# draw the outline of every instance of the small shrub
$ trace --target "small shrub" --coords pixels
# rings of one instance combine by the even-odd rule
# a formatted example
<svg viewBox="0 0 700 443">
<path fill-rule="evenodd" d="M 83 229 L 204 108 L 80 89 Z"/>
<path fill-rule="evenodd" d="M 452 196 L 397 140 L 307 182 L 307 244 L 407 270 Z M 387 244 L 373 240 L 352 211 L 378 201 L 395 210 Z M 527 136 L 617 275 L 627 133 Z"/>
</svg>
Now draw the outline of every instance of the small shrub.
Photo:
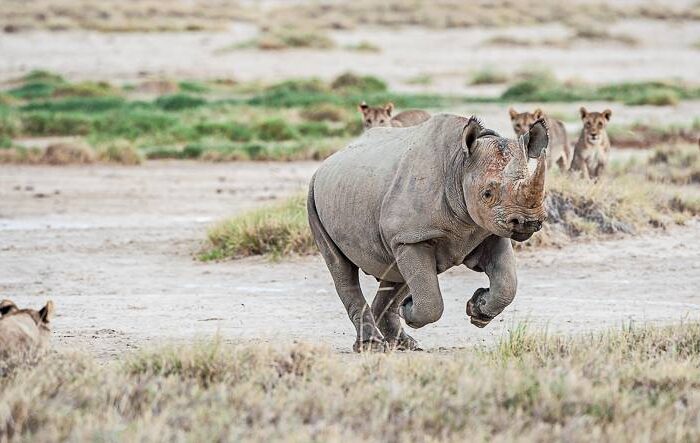
<svg viewBox="0 0 700 443">
<path fill-rule="evenodd" d="M 78 83 L 60 85 L 55 88 L 53 95 L 55 97 L 100 97 L 117 95 L 117 91 L 108 83 L 104 82 L 93 82 L 87 81 Z"/>
<path fill-rule="evenodd" d="M 142 163 L 142 156 L 129 140 L 119 139 L 110 142 L 100 147 L 97 152 L 97 156 L 100 161 L 123 164 L 124 165 L 137 165 Z"/>
<path fill-rule="evenodd" d="M 243 214 L 221 223 L 210 230 L 208 236 L 210 245 L 201 254 L 202 259 L 215 259 L 232 258 L 256 255 L 271 255 L 275 256 L 293 254 L 309 254 L 315 252 L 315 246 L 308 225 L 306 213 L 306 196 L 298 196 L 277 205 Z"/>
<path fill-rule="evenodd" d="M 93 128 L 96 135 L 125 138 L 126 139 L 133 140 L 141 136 L 162 133 L 173 128 L 178 124 L 178 120 L 173 116 L 161 112 L 148 109 L 143 109 L 133 108 L 103 113 L 96 116 L 93 124 Z"/>
<path fill-rule="evenodd" d="M 124 106 L 125 100 L 119 97 L 76 97 L 49 101 L 33 102 L 23 106 L 20 110 L 27 111 L 71 112 L 83 112 L 87 113 L 100 112 L 117 108 Z"/>
<path fill-rule="evenodd" d="M 45 82 L 55 84 L 61 84 L 66 82 L 63 77 L 45 70 L 33 70 L 21 78 L 25 83 L 34 82 Z"/>
<path fill-rule="evenodd" d="M 81 142 L 72 142 L 68 143 L 59 143 L 48 146 L 41 159 L 41 163 L 52 165 L 85 164 L 93 163 L 96 158 L 94 151 L 87 145 Z"/>
<path fill-rule="evenodd" d="M 259 139 L 266 141 L 280 141 L 296 139 L 299 135 L 296 129 L 288 124 L 287 122 L 279 118 L 270 118 L 255 125 L 255 131 Z"/>
<path fill-rule="evenodd" d="M 187 93 L 205 93 L 210 90 L 209 86 L 203 83 L 195 81 L 182 81 L 178 83 L 180 91 Z"/>
<path fill-rule="evenodd" d="M 677 91 L 669 88 L 660 88 L 649 91 L 644 91 L 625 100 L 625 104 L 630 105 L 642 105 L 665 106 L 674 106 L 678 104 L 680 100 L 680 97 Z"/>
<path fill-rule="evenodd" d="M 218 123 L 200 122 L 193 127 L 199 136 L 222 136 L 234 141 L 245 142 L 249 141 L 254 137 L 254 133 L 249 126 L 238 122 Z"/>
<path fill-rule="evenodd" d="M 368 41 L 363 40 L 356 44 L 349 45 L 344 48 L 352 51 L 362 52 L 375 53 L 381 52 L 381 48 L 378 46 Z"/>
<path fill-rule="evenodd" d="M 310 121 L 323 121 L 340 122 L 345 120 L 347 113 L 344 108 L 328 103 L 320 103 L 309 106 L 300 112 L 301 117 Z"/>
<path fill-rule="evenodd" d="M 378 78 L 373 76 L 360 76 L 349 72 L 342 74 L 333 80 L 330 86 L 334 91 L 360 93 L 370 93 L 385 92 L 387 89 L 387 84 Z"/>
<path fill-rule="evenodd" d="M 199 107 L 205 104 L 206 100 L 186 94 L 180 93 L 176 94 L 166 95 L 155 100 L 155 105 L 166 111 L 177 111 Z"/>
<path fill-rule="evenodd" d="M 54 93 L 56 89 L 55 85 L 51 83 L 37 81 L 23 84 L 23 85 L 8 91 L 8 94 L 16 98 L 28 100 L 28 99 L 45 98 L 51 97 Z"/>
<path fill-rule="evenodd" d="M 509 79 L 505 73 L 499 72 L 491 68 L 488 68 L 481 70 L 474 73 L 471 79 L 470 84 L 475 85 L 498 84 L 506 83 Z"/>
<path fill-rule="evenodd" d="M 43 111 L 30 112 L 22 113 L 21 118 L 22 133 L 26 135 L 38 136 L 61 135 L 86 135 L 91 131 L 93 124 L 93 119 L 85 114 L 79 113 L 55 113 Z"/>
<path fill-rule="evenodd" d="M 9 109 L 0 108 L 0 136 L 12 138 L 20 134 L 22 126 L 21 120 L 18 114 L 14 112 Z"/>
<path fill-rule="evenodd" d="M 297 129 L 302 136 L 318 138 L 330 136 L 332 132 L 330 127 L 326 123 L 322 122 L 306 122 L 297 126 Z"/>
</svg>

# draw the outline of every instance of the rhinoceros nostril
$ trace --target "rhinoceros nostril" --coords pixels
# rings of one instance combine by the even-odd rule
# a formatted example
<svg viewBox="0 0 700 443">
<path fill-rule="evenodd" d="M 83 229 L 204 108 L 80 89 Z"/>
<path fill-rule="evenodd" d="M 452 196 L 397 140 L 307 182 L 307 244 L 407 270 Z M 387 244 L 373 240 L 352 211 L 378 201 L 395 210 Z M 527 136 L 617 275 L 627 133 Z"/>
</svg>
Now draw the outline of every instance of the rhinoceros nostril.
<svg viewBox="0 0 700 443">
<path fill-rule="evenodd" d="M 522 225 L 524 223 L 524 219 L 517 217 L 510 219 L 509 224 L 515 227 L 516 226 Z"/>
</svg>

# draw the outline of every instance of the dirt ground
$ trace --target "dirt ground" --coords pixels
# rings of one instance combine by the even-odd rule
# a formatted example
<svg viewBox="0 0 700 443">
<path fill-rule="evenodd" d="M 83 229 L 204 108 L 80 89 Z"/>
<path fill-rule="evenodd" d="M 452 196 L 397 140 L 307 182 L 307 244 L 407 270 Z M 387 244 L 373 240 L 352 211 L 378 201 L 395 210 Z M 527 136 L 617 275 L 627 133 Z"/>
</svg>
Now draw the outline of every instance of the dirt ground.
<svg viewBox="0 0 700 443">
<path fill-rule="evenodd" d="M 193 259 L 213 221 L 303 189 L 318 164 L 314 163 L 251 163 L 216 164 L 179 162 L 151 162 L 139 167 L 98 166 L 72 167 L 3 166 L 0 176 L 0 298 L 10 297 L 20 305 L 38 306 L 51 297 L 56 303 L 55 342 L 62 348 L 82 348 L 104 359 L 116 358 L 126 351 L 165 341 L 183 342 L 219 334 L 228 340 L 292 341 L 297 340 L 325 343 L 341 351 L 349 351 L 355 335 L 319 255 L 275 263 L 260 258 L 204 264 Z M 489 343 L 519 322 L 528 321 L 533 328 L 576 333 L 636 323 L 666 323 L 700 317 L 700 251 L 697 247 L 700 222 L 665 232 L 518 254 L 520 289 L 514 303 L 485 330 L 471 326 L 465 314 L 465 303 L 476 288 L 488 285 L 485 276 L 463 269 L 454 269 L 440 277 L 446 308 L 442 320 L 412 333 L 429 350 Z M 367 276 L 361 281 L 370 300 L 377 285 Z"/>
</svg>

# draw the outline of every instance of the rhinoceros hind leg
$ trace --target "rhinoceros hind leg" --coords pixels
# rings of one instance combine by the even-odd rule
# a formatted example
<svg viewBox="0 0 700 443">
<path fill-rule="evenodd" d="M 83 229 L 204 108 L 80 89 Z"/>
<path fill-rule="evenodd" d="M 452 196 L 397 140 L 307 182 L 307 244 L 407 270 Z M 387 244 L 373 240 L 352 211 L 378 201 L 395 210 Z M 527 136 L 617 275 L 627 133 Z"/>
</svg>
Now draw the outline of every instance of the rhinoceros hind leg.
<svg viewBox="0 0 700 443">
<path fill-rule="evenodd" d="M 398 311 L 400 306 L 408 291 L 408 286 L 404 283 L 397 283 L 385 281 L 380 281 L 380 286 L 372 304 L 372 311 L 376 322 L 379 329 L 387 341 L 389 348 L 393 350 L 422 350 L 419 346 L 418 342 L 406 333 L 403 329 Z"/>
<path fill-rule="evenodd" d="M 312 179 L 307 204 L 310 225 L 314 239 L 325 261 L 333 279 L 337 292 L 357 332 L 357 339 L 353 347 L 354 352 L 371 351 L 386 351 L 386 342 L 375 324 L 374 318 L 361 290 L 358 274 L 358 267 L 351 262 L 338 248 L 328 234 L 317 214 L 313 191 L 314 179 Z"/>
</svg>

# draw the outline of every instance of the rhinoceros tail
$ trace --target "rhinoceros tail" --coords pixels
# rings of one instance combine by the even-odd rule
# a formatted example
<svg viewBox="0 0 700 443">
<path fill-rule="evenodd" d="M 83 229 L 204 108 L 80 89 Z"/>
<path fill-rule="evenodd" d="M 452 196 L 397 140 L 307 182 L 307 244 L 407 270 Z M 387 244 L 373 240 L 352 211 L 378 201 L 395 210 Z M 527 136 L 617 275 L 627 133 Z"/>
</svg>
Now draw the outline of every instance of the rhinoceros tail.
<svg viewBox="0 0 700 443">
<path fill-rule="evenodd" d="M 315 242 L 326 262 L 329 266 L 334 263 L 349 262 L 349 261 L 333 241 L 327 232 L 319 217 L 316 206 L 314 193 L 315 173 L 310 182 L 307 202 L 308 220 Z"/>
</svg>

